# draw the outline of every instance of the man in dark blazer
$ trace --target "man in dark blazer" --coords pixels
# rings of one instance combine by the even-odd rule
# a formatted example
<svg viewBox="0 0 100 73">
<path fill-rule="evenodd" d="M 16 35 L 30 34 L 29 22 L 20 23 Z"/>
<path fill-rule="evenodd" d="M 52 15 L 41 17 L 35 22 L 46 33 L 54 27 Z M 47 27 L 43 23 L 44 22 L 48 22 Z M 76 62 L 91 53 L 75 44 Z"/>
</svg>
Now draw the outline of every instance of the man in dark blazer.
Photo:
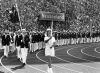
<svg viewBox="0 0 100 73">
<path fill-rule="evenodd" d="M 15 44 L 17 51 L 17 57 L 19 61 L 21 58 L 21 42 L 22 38 L 20 30 L 18 31 L 17 32 L 15 39 Z"/>
<path fill-rule="evenodd" d="M 4 51 L 4 56 L 7 57 L 8 57 L 9 49 L 10 42 L 11 38 L 10 39 L 9 31 L 7 30 L 5 30 L 5 32 L 2 36 L 2 44 Z"/>
<path fill-rule="evenodd" d="M 23 66 L 27 65 L 26 64 L 27 56 L 29 47 L 29 43 L 30 39 L 29 40 L 29 35 L 27 35 L 27 33 L 25 29 L 22 29 L 22 34 L 21 47 L 21 54 Z"/>
<path fill-rule="evenodd" d="M 33 52 L 37 51 L 35 49 L 36 44 L 35 46 L 36 41 L 35 37 L 36 39 L 36 32 L 34 30 L 33 33 L 31 37 L 32 47 L 32 52 Z"/>
</svg>

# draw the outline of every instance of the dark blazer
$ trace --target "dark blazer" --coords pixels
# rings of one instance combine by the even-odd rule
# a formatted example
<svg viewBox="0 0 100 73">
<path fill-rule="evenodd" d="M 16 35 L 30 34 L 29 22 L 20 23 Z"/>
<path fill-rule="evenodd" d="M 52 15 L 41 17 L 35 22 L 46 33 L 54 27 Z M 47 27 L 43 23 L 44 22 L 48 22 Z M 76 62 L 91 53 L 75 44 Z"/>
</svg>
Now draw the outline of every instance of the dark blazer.
<svg viewBox="0 0 100 73">
<path fill-rule="evenodd" d="M 30 36 L 32 37 L 32 43 L 35 43 L 35 35 Z"/>
<path fill-rule="evenodd" d="M 9 35 L 5 36 L 4 34 L 2 37 L 2 45 L 5 46 L 7 45 L 8 47 L 10 44 L 11 39 Z"/>
<path fill-rule="evenodd" d="M 20 46 L 21 44 L 22 37 L 23 36 L 19 35 L 20 36 L 16 35 L 15 40 L 15 44 L 16 46 Z"/>
<path fill-rule="evenodd" d="M 23 37 L 21 38 L 25 40 L 21 41 L 21 48 L 29 48 L 29 42 L 30 40 L 28 35 L 23 36 L 25 37 L 21 36 Z"/>
</svg>

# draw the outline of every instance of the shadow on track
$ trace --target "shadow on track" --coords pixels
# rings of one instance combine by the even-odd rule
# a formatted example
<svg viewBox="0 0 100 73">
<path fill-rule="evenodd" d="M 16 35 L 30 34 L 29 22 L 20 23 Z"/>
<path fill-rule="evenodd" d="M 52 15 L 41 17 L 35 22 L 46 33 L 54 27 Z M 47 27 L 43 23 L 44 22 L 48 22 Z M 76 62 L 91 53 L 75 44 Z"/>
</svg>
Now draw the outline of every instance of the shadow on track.
<svg viewBox="0 0 100 73">
<path fill-rule="evenodd" d="M 22 65 L 18 66 L 17 66 L 13 68 L 11 68 L 13 72 L 15 70 L 24 68 L 24 66 Z"/>
</svg>

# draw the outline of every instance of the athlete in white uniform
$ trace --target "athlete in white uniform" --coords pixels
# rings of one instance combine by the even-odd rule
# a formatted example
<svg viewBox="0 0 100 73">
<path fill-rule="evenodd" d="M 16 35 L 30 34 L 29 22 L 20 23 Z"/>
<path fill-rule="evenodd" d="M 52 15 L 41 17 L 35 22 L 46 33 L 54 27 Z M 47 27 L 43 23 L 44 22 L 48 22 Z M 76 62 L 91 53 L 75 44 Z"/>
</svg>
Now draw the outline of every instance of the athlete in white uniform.
<svg viewBox="0 0 100 73">
<path fill-rule="evenodd" d="M 49 65 L 48 72 L 49 73 L 53 73 L 51 63 L 51 58 L 55 56 L 55 52 L 54 47 L 55 39 L 52 35 L 52 30 L 51 29 L 47 29 L 44 40 L 45 42 L 45 56 L 48 56 L 49 58 L 48 67 Z"/>
</svg>

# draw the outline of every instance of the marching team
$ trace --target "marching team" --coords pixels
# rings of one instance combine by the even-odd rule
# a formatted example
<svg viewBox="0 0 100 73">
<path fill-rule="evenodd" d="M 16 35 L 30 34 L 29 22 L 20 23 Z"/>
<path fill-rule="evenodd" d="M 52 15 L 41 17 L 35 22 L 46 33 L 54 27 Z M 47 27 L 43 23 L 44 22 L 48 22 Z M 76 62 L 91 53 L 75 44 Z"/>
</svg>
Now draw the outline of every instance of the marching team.
<svg viewBox="0 0 100 73">
<path fill-rule="evenodd" d="M 78 44 L 91 43 L 99 42 L 100 40 L 100 32 L 98 31 L 96 31 L 91 33 L 89 32 L 83 32 L 85 33 L 77 32 L 57 32 L 55 33 L 56 45 L 59 46 L 73 44 Z"/>
<path fill-rule="evenodd" d="M 44 33 L 39 33 L 35 32 L 29 33 L 24 29 L 23 28 L 20 32 L 20 30 L 15 33 L 17 34 L 9 34 L 9 31 L 7 30 L 2 34 L 1 39 L 2 39 L 1 42 L 2 40 L 1 44 L 2 42 L 2 47 L 4 50 L 4 57 L 7 58 L 9 54 L 9 52 L 15 52 L 13 51 L 17 50 L 17 55 L 16 55 L 18 59 L 18 60 L 22 62 L 22 64 L 23 68 L 26 64 L 26 63 L 28 52 L 34 52 L 38 50 L 46 48 L 45 49 L 45 56 L 46 56 L 50 57 L 48 64 L 49 68 L 48 69 L 48 73 L 53 73 L 51 66 L 51 57 L 53 57 L 55 56 L 54 46 L 53 44 L 55 41 L 55 39 L 52 35 L 52 30 L 50 29 L 46 29 L 48 30 Z"/>
<path fill-rule="evenodd" d="M 8 57 L 9 49 L 10 41 L 11 39 L 8 31 L 6 30 L 4 34 L 2 36 L 2 44 L 4 51 L 4 56 L 7 57 Z"/>
<path fill-rule="evenodd" d="M 91 34 L 90 32 L 80 33 L 72 32 L 74 33 L 70 32 L 53 32 L 52 29 L 49 28 L 45 31 L 47 32 L 32 32 L 30 33 L 28 32 L 24 29 L 18 31 L 14 33 L 9 33 L 8 29 L 7 31 L 6 29 L 5 32 L 4 31 L 1 37 L 2 48 L 4 49 L 4 56 L 7 57 L 8 57 L 10 51 L 11 52 L 15 52 L 13 51 L 17 50 L 17 55 L 16 55 L 19 61 L 20 61 L 24 64 L 21 65 L 24 66 L 26 65 L 26 63 L 28 52 L 34 52 L 41 49 L 45 49 L 45 56 L 48 56 L 49 57 L 48 68 L 48 73 L 53 73 L 51 64 L 52 60 L 52 57 L 56 56 L 55 55 L 54 45 L 55 46 L 60 46 L 64 45 L 73 44 L 86 43 L 99 42 L 100 40 L 100 32 L 98 31 L 94 32 Z"/>
</svg>

